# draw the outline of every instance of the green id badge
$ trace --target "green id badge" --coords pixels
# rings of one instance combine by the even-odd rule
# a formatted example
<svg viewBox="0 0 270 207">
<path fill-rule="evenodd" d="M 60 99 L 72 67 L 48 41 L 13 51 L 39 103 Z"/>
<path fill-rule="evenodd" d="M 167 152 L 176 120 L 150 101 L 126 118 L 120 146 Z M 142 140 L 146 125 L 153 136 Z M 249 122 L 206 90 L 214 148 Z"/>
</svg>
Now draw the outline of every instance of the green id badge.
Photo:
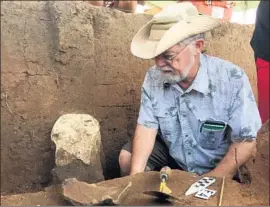
<svg viewBox="0 0 270 207">
<path fill-rule="evenodd" d="M 208 120 L 204 122 L 201 127 L 200 131 L 201 133 L 202 129 L 208 131 L 221 131 L 225 129 L 226 128 L 226 124 L 222 122 L 216 121 L 210 121 Z"/>
</svg>

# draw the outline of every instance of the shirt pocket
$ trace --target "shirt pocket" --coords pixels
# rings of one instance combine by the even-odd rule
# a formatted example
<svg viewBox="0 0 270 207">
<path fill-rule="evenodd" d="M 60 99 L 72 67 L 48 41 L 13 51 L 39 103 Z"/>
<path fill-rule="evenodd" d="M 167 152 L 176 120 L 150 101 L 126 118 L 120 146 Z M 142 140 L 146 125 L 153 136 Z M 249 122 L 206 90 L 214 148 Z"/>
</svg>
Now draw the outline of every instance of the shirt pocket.
<svg viewBox="0 0 270 207">
<path fill-rule="evenodd" d="M 196 139 L 199 145 L 203 148 L 208 149 L 212 149 L 210 150 L 216 149 L 221 145 L 223 140 L 224 140 L 224 137 L 227 126 L 227 124 L 221 121 L 209 120 L 203 121 L 199 120 L 199 127 Z M 224 124 L 224 127 L 219 127 L 217 126 L 222 126 L 220 125 L 215 124 L 217 123 Z M 207 123 L 207 128 L 206 126 Z"/>
</svg>

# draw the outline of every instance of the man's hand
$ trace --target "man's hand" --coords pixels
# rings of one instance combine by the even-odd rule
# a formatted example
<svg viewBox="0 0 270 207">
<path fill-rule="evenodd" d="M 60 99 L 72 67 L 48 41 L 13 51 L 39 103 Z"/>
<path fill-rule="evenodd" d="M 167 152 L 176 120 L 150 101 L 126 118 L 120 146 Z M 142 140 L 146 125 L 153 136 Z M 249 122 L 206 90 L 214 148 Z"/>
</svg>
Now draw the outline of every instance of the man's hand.
<svg viewBox="0 0 270 207">
<path fill-rule="evenodd" d="M 255 156 L 256 152 L 256 140 L 251 140 L 253 141 L 248 141 L 236 143 L 233 143 L 230 147 L 228 152 L 226 155 L 218 165 L 211 171 L 203 175 L 204 176 L 223 177 L 223 176 L 232 178 L 236 173 L 238 168 L 239 167 L 246 163 L 252 156 Z M 235 154 L 236 152 L 237 150 L 237 154 Z"/>
<path fill-rule="evenodd" d="M 137 125 L 133 142 L 132 152 L 131 163 L 131 168 L 130 175 L 136 174 L 137 173 L 142 172 L 145 170 L 149 156 L 150 156 L 154 146 L 157 133 L 157 129 L 149 128 L 145 127 L 141 125 Z"/>
</svg>

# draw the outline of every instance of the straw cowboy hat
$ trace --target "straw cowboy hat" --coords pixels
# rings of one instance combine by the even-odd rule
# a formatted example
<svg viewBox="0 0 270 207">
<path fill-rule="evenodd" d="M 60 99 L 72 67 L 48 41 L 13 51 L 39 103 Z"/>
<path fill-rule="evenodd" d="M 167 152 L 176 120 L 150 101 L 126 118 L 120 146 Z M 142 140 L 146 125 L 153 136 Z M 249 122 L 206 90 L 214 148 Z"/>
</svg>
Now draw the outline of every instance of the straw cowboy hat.
<svg viewBox="0 0 270 207">
<path fill-rule="evenodd" d="M 181 3 L 173 4 L 165 8 L 159 13 L 154 16 L 151 21 L 150 21 L 143 26 L 134 37 L 131 44 L 131 50 L 132 54 L 140 58 L 146 59 L 150 59 L 155 57 L 159 55 L 171 47 L 185 39 L 192 36 L 209 31 L 221 25 L 220 24 L 219 20 L 210 16 L 204 15 L 200 15 L 196 7 L 192 3 L 188 2 L 183 2 Z"/>
</svg>

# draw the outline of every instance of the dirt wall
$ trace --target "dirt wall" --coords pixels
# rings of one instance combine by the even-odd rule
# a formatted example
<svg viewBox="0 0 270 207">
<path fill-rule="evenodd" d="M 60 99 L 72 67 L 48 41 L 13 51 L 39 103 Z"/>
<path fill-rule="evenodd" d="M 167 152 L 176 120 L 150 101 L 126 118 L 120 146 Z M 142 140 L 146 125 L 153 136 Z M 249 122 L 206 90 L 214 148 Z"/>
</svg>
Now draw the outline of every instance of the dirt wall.
<svg viewBox="0 0 270 207">
<path fill-rule="evenodd" d="M 130 52 L 130 43 L 133 36 L 141 26 L 152 17 L 141 14 L 128 14 L 105 8 L 99 8 L 93 7 L 86 2 L 72 1 L 60 2 L 40 1 L 20 2 L 16 1 L 10 2 L 1 2 L 1 59 L 1 173 L 1 193 L 19 192 L 37 188 L 48 183 L 50 179 L 50 171 L 54 164 L 54 151 L 51 147 L 50 134 L 53 124 L 60 115 L 68 113 L 88 113 L 94 116 L 100 121 L 102 141 L 105 155 L 106 155 L 107 177 L 110 178 L 118 176 L 118 161 L 117 157 L 121 147 L 133 134 L 138 112 L 140 96 L 140 88 L 146 69 L 153 63 L 132 56 Z M 207 52 L 228 59 L 244 68 L 250 77 L 254 92 L 256 87 L 255 69 L 252 50 L 248 44 L 254 27 L 226 24 L 212 33 Z"/>
</svg>

